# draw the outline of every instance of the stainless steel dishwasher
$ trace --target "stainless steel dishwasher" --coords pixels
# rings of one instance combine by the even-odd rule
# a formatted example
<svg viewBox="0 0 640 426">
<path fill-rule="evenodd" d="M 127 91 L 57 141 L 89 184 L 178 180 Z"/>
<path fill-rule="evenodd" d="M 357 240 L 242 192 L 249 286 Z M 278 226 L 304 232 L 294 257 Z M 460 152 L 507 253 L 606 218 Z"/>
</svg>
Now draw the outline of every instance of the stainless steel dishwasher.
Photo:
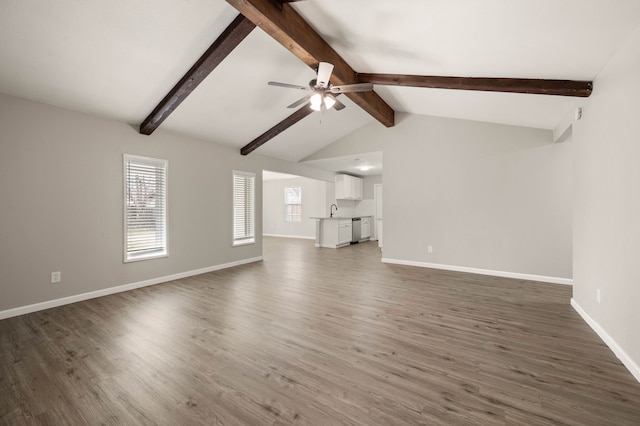
<svg viewBox="0 0 640 426">
<path fill-rule="evenodd" d="M 361 218 L 352 218 L 352 237 L 351 244 L 354 244 L 359 242 L 361 238 Z"/>
</svg>

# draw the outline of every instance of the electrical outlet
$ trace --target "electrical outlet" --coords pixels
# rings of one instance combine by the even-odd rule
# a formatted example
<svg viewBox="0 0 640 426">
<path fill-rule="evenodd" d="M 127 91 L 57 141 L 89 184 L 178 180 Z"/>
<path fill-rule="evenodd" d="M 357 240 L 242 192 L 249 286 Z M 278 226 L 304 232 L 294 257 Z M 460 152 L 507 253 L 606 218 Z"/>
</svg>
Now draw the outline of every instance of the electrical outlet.
<svg viewBox="0 0 640 426">
<path fill-rule="evenodd" d="M 427 248 L 427 252 L 429 253 L 433 253 L 433 246 L 429 245 Z"/>
<path fill-rule="evenodd" d="M 51 275 L 51 283 L 57 283 L 61 282 L 61 272 L 59 271 L 55 272 L 52 272 Z"/>
<path fill-rule="evenodd" d="M 596 291 L 596 299 L 598 304 L 602 303 L 601 302 L 601 290 L 598 288 Z"/>
</svg>

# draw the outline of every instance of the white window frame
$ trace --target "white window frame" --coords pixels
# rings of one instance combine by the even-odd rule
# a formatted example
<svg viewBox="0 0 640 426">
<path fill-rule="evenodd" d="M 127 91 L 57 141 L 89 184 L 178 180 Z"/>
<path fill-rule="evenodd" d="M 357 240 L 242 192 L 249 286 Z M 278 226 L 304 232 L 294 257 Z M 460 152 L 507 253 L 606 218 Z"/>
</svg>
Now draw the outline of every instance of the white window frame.
<svg viewBox="0 0 640 426">
<path fill-rule="evenodd" d="M 284 189 L 284 217 L 285 223 L 302 223 L 302 189 L 301 185 L 292 185 L 290 186 L 285 186 Z M 288 190 L 293 188 L 297 188 L 300 194 L 298 203 L 289 203 Z M 300 215 L 295 215 L 291 214 L 290 206 L 299 206 L 300 211 Z"/>
<path fill-rule="evenodd" d="M 232 231 L 232 246 L 241 246 L 255 243 L 255 232 L 256 228 L 255 223 L 255 190 L 256 186 L 255 173 L 233 170 L 232 175 L 232 182 L 233 210 L 232 214 L 233 218 Z M 247 179 L 251 182 L 250 187 L 250 193 L 244 196 L 250 196 L 249 206 L 243 203 L 244 207 L 244 213 L 242 218 L 236 216 L 237 207 L 240 207 L 237 202 L 240 198 L 236 193 L 236 178 L 243 179 Z M 244 228 L 249 227 L 249 231 L 242 236 L 236 235 L 237 221 L 244 221 Z"/>
<path fill-rule="evenodd" d="M 168 210 L 167 206 L 168 194 L 168 160 L 139 156 L 128 154 L 123 154 L 123 222 L 124 236 L 123 240 L 124 263 L 160 258 L 168 256 Z M 130 166 L 131 163 L 139 164 L 154 168 L 159 172 L 164 180 L 162 191 L 162 198 L 159 204 L 154 207 L 155 210 L 159 210 L 161 220 L 158 225 L 160 228 L 160 232 L 156 231 L 155 238 L 156 238 L 155 247 L 143 250 L 137 251 L 130 250 L 129 244 L 130 228 L 133 225 L 129 219 L 129 213 L 133 211 L 129 204 L 129 187 L 128 183 Z"/>
</svg>

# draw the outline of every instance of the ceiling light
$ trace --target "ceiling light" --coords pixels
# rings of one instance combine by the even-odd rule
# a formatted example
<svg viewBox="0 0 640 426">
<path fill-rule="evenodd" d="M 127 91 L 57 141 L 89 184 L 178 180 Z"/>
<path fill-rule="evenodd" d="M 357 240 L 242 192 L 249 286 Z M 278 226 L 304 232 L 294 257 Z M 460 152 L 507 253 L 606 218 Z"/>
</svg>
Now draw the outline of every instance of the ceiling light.
<svg viewBox="0 0 640 426">
<path fill-rule="evenodd" d="M 322 95 L 319 93 L 315 93 L 317 94 L 312 95 L 310 99 L 311 108 L 316 111 L 320 111 L 322 107 Z"/>
<path fill-rule="evenodd" d="M 363 166 L 359 166 L 358 169 L 362 171 L 367 171 L 371 169 L 373 167 L 366 165 L 361 165 Z"/>
<path fill-rule="evenodd" d="M 324 101 L 324 102 L 326 109 L 329 109 L 333 107 L 336 102 L 336 100 L 329 96 L 325 96 Z"/>
</svg>

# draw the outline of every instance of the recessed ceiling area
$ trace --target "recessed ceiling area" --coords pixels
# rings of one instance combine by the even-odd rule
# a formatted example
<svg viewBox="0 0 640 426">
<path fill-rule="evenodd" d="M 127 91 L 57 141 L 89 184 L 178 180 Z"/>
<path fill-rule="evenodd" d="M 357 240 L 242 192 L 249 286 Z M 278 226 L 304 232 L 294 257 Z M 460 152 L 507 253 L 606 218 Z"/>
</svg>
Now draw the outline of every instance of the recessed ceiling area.
<svg viewBox="0 0 640 426">
<path fill-rule="evenodd" d="M 383 173 L 383 154 L 380 150 L 375 152 L 371 152 L 344 156 L 304 161 L 300 163 L 307 165 L 330 171 L 345 173 L 353 175 L 364 176 L 379 175 Z"/>
</svg>

